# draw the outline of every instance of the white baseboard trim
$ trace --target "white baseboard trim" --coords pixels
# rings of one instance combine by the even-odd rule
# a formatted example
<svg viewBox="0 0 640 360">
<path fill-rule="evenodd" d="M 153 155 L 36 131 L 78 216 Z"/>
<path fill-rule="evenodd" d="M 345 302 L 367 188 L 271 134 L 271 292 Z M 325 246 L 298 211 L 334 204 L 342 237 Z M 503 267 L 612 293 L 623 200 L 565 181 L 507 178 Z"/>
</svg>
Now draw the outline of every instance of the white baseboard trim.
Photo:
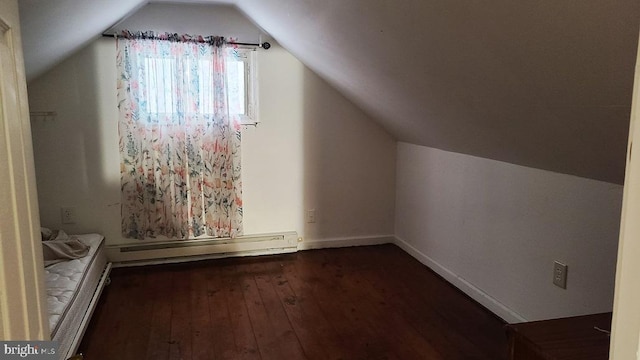
<svg viewBox="0 0 640 360">
<path fill-rule="evenodd" d="M 380 245 L 382 244 L 395 243 L 395 237 L 392 235 L 380 235 L 376 236 L 368 236 L 348 237 L 334 238 L 311 240 L 305 240 L 299 243 L 298 244 L 298 250 L 305 250 L 329 248 L 335 248 L 357 246 Z"/>
<path fill-rule="evenodd" d="M 204 255 L 198 255 L 179 257 L 161 258 L 142 260 L 132 260 L 113 263 L 113 268 L 132 267 L 154 265 L 158 265 L 182 263 L 206 260 L 212 260 L 236 257 L 249 257 L 269 255 L 279 255 L 297 252 L 296 248 L 281 248 L 279 249 L 270 249 L 251 251 L 245 251 L 224 253 Z"/>
<path fill-rule="evenodd" d="M 110 245 L 106 247 L 108 259 L 114 263 L 114 267 L 146 265 L 155 264 L 183 262 L 218 258 L 265 255 L 296 252 L 298 243 L 298 234 L 294 231 L 280 233 L 247 235 L 233 239 L 226 238 L 212 239 L 200 239 L 131 243 Z"/>
<path fill-rule="evenodd" d="M 447 268 L 420 251 L 410 244 L 402 239 L 395 237 L 395 244 L 409 254 L 441 276 L 446 280 L 505 321 L 509 323 L 517 323 L 528 321 L 523 316 L 512 310 L 472 284 L 463 279 Z"/>
</svg>

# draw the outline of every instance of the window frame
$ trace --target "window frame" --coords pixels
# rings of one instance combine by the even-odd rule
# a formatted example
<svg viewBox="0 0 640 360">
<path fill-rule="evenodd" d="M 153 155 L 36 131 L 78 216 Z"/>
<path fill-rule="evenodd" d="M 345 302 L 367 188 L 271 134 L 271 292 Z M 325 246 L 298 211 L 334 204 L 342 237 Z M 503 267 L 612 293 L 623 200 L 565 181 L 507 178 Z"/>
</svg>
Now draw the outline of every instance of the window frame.
<svg viewBox="0 0 640 360">
<path fill-rule="evenodd" d="M 243 115 L 239 115 L 241 125 L 256 125 L 259 123 L 258 102 L 258 79 L 257 52 L 255 48 L 249 47 L 240 47 L 230 50 L 235 52 L 235 59 L 244 63 L 245 95 L 245 106 L 246 114 Z"/>
</svg>

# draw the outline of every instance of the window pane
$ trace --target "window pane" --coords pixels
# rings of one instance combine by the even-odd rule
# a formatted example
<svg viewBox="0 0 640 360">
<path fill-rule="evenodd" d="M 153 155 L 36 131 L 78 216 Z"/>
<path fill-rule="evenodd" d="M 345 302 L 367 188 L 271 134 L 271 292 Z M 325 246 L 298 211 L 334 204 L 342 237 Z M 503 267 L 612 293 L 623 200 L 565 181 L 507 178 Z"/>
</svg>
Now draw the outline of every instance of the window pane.
<svg viewBox="0 0 640 360">
<path fill-rule="evenodd" d="M 144 75 L 145 83 L 140 85 L 145 86 L 142 91 L 146 92 L 147 106 L 147 112 L 151 114 L 170 113 L 174 113 L 176 104 L 173 97 L 172 86 L 172 80 L 174 76 L 175 66 L 175 59 L 145 58 L 145 64 Z"/>
<path fill-rule="evenodd" d="M 227 63 L 227 73 L 229 105 L 229 112 L 233 115 L 246 115 L 245 83 L 245 65 L 244 61 L 230 60 Z"/>
<path fill-rule="evenodd" d="M 200 60 L 199 65 L 199 112 L 205 114 L 214 114 L 214 108 L 213 104 L 214 100 L 213 77 L 213 64 L 212 60 Z"/>
<path fill-rule="evenodd" d="M 196 98 L 182 99 L 183 111 L 187 113 L 194 112 L 204 114 L 214 114 L 214 98 L 215 97 L 213 59 L 198 59 L 196 63 L 184 59 L 179 62 L 174 58 L 144 58 L 143 79 L 141 86 L 141 97 L 148 101 L 141 106 L 146 106 L 146 110 L 149 114 L 158 115 L 166 115 L 178 113 L 178 100 L 174 93 L 177 89 L 174 83 L 178 71 L 182 72 L 185 83 L 191 84 L 195 81 L 198 87 L 197 92 L 192 93 Z M 234 115 L 249 116 L 248 112 L 247 65 L 242 59 L 238 60 L 235 56 L 230 56 L 227 60 L 226 68 L 229 114 Z"/>
</svg>

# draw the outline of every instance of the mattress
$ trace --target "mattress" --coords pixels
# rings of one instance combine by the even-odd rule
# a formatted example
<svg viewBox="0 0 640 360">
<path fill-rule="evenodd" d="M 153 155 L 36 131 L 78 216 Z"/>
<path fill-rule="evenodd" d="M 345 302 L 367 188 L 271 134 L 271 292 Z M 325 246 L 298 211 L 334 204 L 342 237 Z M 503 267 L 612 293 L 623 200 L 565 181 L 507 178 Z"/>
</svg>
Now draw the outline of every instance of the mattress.
<svg viewBox="0 0 640 360">
<path fill-rule="evenodd" d="M 47 302 L 49 313 L 49 322 L 52 340 L 60 342 L 59 352 L 64 354 L 71 347 L 96 290 L 107 264 L 106 254 L 104 248 L 104 236 L 97 234 L 84 234 L 76 236 L 84 243 L 90 247 L 88 255 L 82 258 L 61 262 L 45 268 L 45 282 L 47 294 Z"/>
</svg>

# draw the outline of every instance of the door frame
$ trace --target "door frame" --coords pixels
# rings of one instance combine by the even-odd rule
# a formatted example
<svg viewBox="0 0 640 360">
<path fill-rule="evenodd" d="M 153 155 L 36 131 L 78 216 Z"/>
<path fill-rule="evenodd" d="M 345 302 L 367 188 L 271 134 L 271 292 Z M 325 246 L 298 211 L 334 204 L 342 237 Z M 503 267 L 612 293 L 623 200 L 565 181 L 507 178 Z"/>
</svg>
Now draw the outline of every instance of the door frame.
<svg viewBox="0 0 640 360">
<path fill-rule="evenodd" d="M 612 336 L 610 350 L 610 359 L 620 360 L 633 359 L 638 359 L 640 355 L 639 341 L 640 335 L 640 263 L 640 121 L 640 45 L 636 62 L 630 124 L 624 189 L 619 241 L 612 329 Z"/>
<path fill-rule="evenodd" d="M 49 340 L 50 336 L 44 286 L 44 268 L 43 264 L 33 151 L 25 75 L 20 33 L 18 4 L 16 0 L 0 0 L 0 259 L 0 340 Z"/>
</svg>

